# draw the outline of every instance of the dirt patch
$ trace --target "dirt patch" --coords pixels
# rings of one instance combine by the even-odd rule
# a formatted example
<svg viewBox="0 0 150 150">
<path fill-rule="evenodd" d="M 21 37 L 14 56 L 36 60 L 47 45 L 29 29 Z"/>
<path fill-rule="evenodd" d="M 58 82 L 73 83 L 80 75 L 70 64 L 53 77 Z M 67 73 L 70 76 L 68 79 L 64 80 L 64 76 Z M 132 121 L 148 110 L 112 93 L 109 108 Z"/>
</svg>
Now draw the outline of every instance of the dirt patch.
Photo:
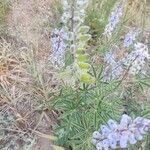
<svg viewBox="0 0 150 150">
<path fill-rule="evenodd" d="M 36 48 L 43 49 L 50 49 L 49 31 L 48 26 L 51 15 L 50 8 L 52 1 L 50 0 L 35 0 L 25 0 L 27 1 L 21 0 L 12 0 L 10 11 L 7 18 L 8 29 L 10 34 L 15 37 L 22 40 L 28 44 L 32 43 Z"/>
<path fill-rule="evenodd" d="M 43 138 L 39 138 L 38 140 L 38 144 L 33 147 L 32 150 L 52 150 L 51 146 L 51 142 L 50 144 L 49 140 Z"/>
</svg>

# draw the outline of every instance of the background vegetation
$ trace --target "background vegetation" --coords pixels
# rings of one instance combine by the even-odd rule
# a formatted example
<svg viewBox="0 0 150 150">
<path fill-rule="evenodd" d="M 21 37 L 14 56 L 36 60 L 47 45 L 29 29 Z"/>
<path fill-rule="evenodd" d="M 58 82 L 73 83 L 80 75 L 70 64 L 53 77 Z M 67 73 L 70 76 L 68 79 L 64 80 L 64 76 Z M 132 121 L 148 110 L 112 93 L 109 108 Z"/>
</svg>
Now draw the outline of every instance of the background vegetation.
<svg viewBox="0 0 150 150">
<path fill-rule="evenodd" d="M 150 119 L 150 76 L 149 61 L 145 68 L 148 72 L 146 77 L 141 77 L 140 75 L 130 76 L 126 74 L 117 80 L 112 80 L 105 83 L 103 73 L 105 66 L 104 59 L 104 55 L 112 49 L 115 45 L 119 45 L 120 49 L 123 49 L 122 46 L 123 37 L 131 27 L 141 28 L 142 30 L 138 40 L 150 46 L 149 13 L 150 15 L 150 2 L 145 0 L 127 0 L 125 4 L 125 9 L 121 20 L 111 39 L 104 38 L 103 33 L 108 21 L 108 17 L 117 0 L 91 0 L 86 11 L 86 15 L 84 24 L 90 27 L 89 33 L 92 38 L 88 41 L 86 53 L 90 56 L 89 61 L 91 68 L 89 72 L 91 76 L 95 78 L 95 83 L 88 84 L 79 82 L 68 81 L 68 77 L 67 71 L 62 73 L 53 67 L 49 58 L 51 51 L 50 38 L 52 29 L 62 27 L 60 20 L 63 10 L 62 6 L 59 0 L 37 0 L 39 1 L 29 0 L 28 2 L 13 0 L 0 0 L 0 149 L 4 150 L 8 149 L 13 150 L 17 150 L 21 149 L 28 150 L 35 150 L 39 149 L 44 150 L 58 149 L 75 150 L 92 150 L 94 147 L 91 142 L 92 133 L 99 129 L 100 125 L 105 124 L 110 118 L 119 121 L 122 114 L 126 113 L 132 117 L 142 116 Z M 143 141 L 134 146 L 129 146 L 128 150 L 148 150 L 150 146 L 150 134 L 148 134 Z M 122 54 L 118 52 L 118 58 L 122 59 Z M 66 62 L 68 60 L 70 56 L 67 56 Z"/>
</svg>

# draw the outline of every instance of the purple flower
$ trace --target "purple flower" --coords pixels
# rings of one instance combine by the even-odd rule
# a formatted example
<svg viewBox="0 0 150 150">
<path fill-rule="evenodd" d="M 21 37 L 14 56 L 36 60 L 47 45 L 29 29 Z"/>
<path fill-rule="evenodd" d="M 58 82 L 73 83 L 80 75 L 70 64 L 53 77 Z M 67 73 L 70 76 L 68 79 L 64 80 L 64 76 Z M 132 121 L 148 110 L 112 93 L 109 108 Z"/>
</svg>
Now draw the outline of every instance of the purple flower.
<svg viewBox="0 0 150 150">
<path fill-rule="evenodd" d="M 148 52 L 148 47 L 142 43 L 138 43 L 134 44 L 134 50 L 130 53 L 128 54 L 126 58 L 124 58 L 123 63 L 127 68 L 128 66 L 129 72 L 129 73 L 135 75 L 139 73 L 143 68 L 146 62 L 146 60 L 150 59 L 150 56 Z"/>
<path fill-rule="evenodd" d="M 120 20 L 121 15 L 122 17 L 123 8 L 123 4 L 121 1 L 119 4 L 118 2 L 116 6 L 115 4 L 115 7 L 111 13 L 110 17 L 109 15 L 108 23 L 105 28 L 104 35 L 105 35 L 110 38 L 112 34 L 112 33 L 116 27 Z"/>
<path fill-rule="evenodd" d="M 66 50 L 66 47 L 65 40 L 67 40 L 67 35 L 63 29 L 57 30 L 59 29 L 55 29 L 52 31 L 51 38 L 51 42 L 52 52 L 50 56 L 50 60 L 52 63 L 54 67 L 59 68 L 63 67 L 65 63 L 64 62 L 64 58 Z"/>
<path fill-rule="evenodd" d="M 121 119 L 120 124 L 118 124 L 113 120 L 112 119 L 108 120 L 107 125 L 108 123 L 109 127 L 102 125 L 100 129 L 101 129 L 100 133 L 96 131 L 95 131 L 91 140 L 95 142 L 92 142 L 96 147 L 97 150 L 102 149 L 107 150 L 110 148 L 114 149 L 119 148 L 126 148 L 128 147 L 128 143 L 132 144 L 136 144 L 137 142 L 138 141 L 143 139 L 143 134 L 146 134 L 150 129 L 150 121 L 149 119 L 145 119 L 141 117 L 137 117 L 136 119 L 132 120 L 128 115 L 124 114 Z M 97 134 L 95 139 L 95 133 L 99 133 L 98 134 L 98 135 L 102 133 L 102 137 L 101 135 L 100 138 L 98 138 Z"/>
<path fill-rule="evenodd" d="M 140 30 L 134 28 L 132 29 L 125 35 L 124 40 L 124 47 L 125 47 L 127 48 L 133 44 L 135 43 L 133 42 L 137 39 L 136 38 L 140 32 Z"/>
<path fill-rule="evenodd" d="M 118 61 L 115 57 L 115 55 L 113 51 L 109 51 L 111 52 L 106 53 L 104 58 L 104 62 L 105 62 L 107 66 L 106 67 L 104 70 L 103 75 L 103 79 L 104 81 L 108 81 L 116 79 L 122 74 L 123 70 L 122 66 L 122 62 Z"/>
</svg>

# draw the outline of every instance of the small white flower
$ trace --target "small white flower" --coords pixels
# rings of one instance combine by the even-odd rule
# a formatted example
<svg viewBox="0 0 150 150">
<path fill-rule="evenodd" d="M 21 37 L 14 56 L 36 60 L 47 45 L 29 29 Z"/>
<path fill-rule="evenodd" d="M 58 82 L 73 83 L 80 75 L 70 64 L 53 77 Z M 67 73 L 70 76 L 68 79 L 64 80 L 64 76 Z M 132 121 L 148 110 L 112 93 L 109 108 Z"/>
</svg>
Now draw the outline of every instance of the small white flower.
<svg viewBox="0 0 150 150">
<path fill-rule="evenodd" d="M 111 148 L 114 149 L 117 147 L 117 142 L 118 138 L 117 137 L 117 133 L 113 132 L 109 134 L 107 138 L 108 138 L 109 142 Z"/>
<path fill-rule="evenodd" d="M 146 125 L 149 125 L 150 128 L 150 120 L 148 119 L 143 119 L 142 123 Z"/>
<path fill-rule="evenodd" d="M 117 147 L 117 143 L 116 139 L 109 139 L 109 143 L 111 148 L 114 149 L 118 148 Z"/>
<path fill-rule="evenodd" d="M 93 134 L 93 138 L 95 139 L 99 139 L 103 136 L 97 131 L 96 130 Z"/>
<path fill-rule="evenodd" d="M 147 132 L 149 131 L 150 127 L 149 128 L 150 125 L 147 126 L 146 124 L 144 127 L 144 131 Z"/>
<path fill-rule="evenodd" d="M 142 117 L 138 117 L 132 121 L 134 122 L 132 123 L 137 124 L 141 124 L 143 122 L 144 118 Z"/>
<path fill-rule="evenodd" d="M 92 140 L 92 144 L 95 145 L 97 144 L 97 141 L 94 137 Z"/>
<path fill-rule="evenodd" d="M 139 132 L 142 134 L 146 134 L 147 132 L 146 130 L 145 132 L 145 127 L 143 126 L 141 127 L 139 127 Z"/>
</svg>

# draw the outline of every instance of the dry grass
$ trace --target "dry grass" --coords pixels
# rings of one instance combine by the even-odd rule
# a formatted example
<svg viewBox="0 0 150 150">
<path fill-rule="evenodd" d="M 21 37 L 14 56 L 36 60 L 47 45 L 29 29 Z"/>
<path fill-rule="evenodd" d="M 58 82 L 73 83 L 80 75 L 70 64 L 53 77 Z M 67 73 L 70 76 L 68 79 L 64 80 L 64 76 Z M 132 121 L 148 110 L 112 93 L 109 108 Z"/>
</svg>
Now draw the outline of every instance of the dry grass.
<svg viewBox="0 0 150 150">
<path fill-rule="evenodd" d="M 49 28 L 48 24 L 49 22 L 51 1 L 47 0 L 39 0 L 35 2 L 34 0 L 30 0 L 26 1 L 22 0 L 18 1 L 16 0 L 12 0 L 11 7 L 9 12 L 6 17 L 7 26 L 7 30 L 8 34 L 0 38 L 0 100 L 0 107 L 4 106 L 10 111 L 14 117 L 15 126 L 10 129 L 10 134 L 14 132 L 33 132 L 34 135 L 36 135 L 35 131 L 39 131 L 46 134 L 52 134 L 51 127 L 56 122 L 55 116 L 56 114 L 52 111 L 47 111 L 50 107 L 50 102 L 52 97 L 50 93 L 56 93 L 59 85 L 55 75 L 48 63 L 48 57 L 50 50 Z M 51 142 L 47 138 L 39 137 L 38 142 L 36 146 L 34 146 L 34 150 L 51 150 Z"/>
<path fill-rule="evenodd" d="M 51 127 L 55 124 L 56 120 L 56 114 L 52 111 L 50 103 L 51 103 L 52 93 L 56 93 L 57 94 L 59 83 L 54 73 L 51 68 L 47 62 L 46 57 L 39 57 L 38 53 L 31 49 L 27 47 L 22 47 L 15 49 L 13 49 L 14 46 L 5 39 L 2 38 L 0 41 L 0 89 L 1 87 L 0 94 L 0 105 L 1 107 L 5 106 L 8 110 L 12 112 L 12 116 L 15 118 L 14 122 L 15 126 L 9 128 L 10 132 L 22 132 L 22 131 L 26 133 L 31 132 L 36 135 L 33 131 L 39 131 L 46 134 L 51 134 L 52 132 Z M 50 143 L 47 139 L 43 140 L 43 138 L 39 138 L 39 142 L 36 147 L 35 150 L 45 149 L 50 150 Z M 46 145 L 43 143 L 47 143 Z"/>
</svg>

